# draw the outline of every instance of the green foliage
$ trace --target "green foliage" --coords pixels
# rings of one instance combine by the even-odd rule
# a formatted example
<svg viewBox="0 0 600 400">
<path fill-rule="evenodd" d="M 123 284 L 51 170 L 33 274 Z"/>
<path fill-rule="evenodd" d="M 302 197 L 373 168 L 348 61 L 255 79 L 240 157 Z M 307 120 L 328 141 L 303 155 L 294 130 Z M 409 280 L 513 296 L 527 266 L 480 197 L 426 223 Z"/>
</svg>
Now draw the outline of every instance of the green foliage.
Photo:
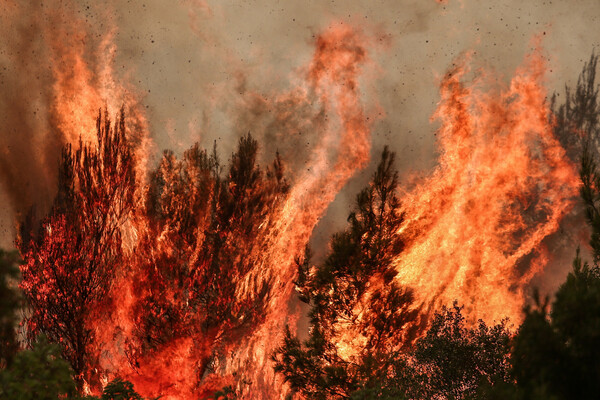
<svg viewBox="0 0 600 400">
<path fill-rule="evenodd" d="M 310 318 L 311 324 L 309 338 L 303 343 L 287 329 L 283 343 L 274 356 L 277 372 L 281 373 L 293 389 L 312 399 L 341 398 L 381 395 L 379 388 L 388 386 L 388 380 L 397 378 L 399 372 L 398 355 L 401 348 L 412 340 L 420 327 L 412 323 L 418 314 L 412 303 L 413 297 L 410 291 L 400 287 L 394 280 L 396 273 L 390 262 L 402 249 L 403 245 L 397 233 L 403 219 L 396 194 L 397 174 L 394 168 L 394 154 L 385 148 L 371 185 L 360 192 L 356 199 L 355 209 L 348 218 L 348 228 L 332 237 L 330 253 L 322 265 L 310 268 L 309 251 L 303 260 L 298 260 L 298 278 L 296 283 L 300 298 L 311 305 Z M 351 355 L 340 348 L 340 337 L 347 341 L 358 338 L 356 342 L 348 343 Z"/>
<path fill-rule="evenodd" d="M 512 357 L 513 373 L 517 383 L 515 391 L 523 393 L 524 398 L 538 398 L 550 394 L 557 399 L 595 399 L 600 391 L 600 315 L 600 270 L 582 262 L 578 254 L 573 264 L 573 269 L 557 292 L 550 314 L 546 311 L 548 303 L 538 304 L 536 308 L 528 310 L 526 317 L 515 339 Z"/>
<path fill-rule="evenodd" d="M 133 384 L 127 381 L 124 381 L 118 378 L 112 381 L 105 387 L 102 395 L 101 400 L 144 400 L 139 394 L 137 394 L 133 388 Z"/>
<path fill-rule="evenodd" d="M 11 365 L 6 369 L 0 372 L 0 398 L 26 400 L 56 400 L 62 395 L 73 395 L 75 391 L 75 384 L 72 378 L 72 371 L 68 363 L 61 358 L 59 346 L 49 343 L 42 334 L 30 350 L 23 350 L 16 355 Z"/>
<path fill-rule="evenodd" d="M 18 254 L 15 252 L 7 252 L 0 249 L 0 370 L 11 363 L 12 359 L 20 347 L 17 339 L 16 328 L 18 321 L 17 313 L 22 304 L 21 294 L 17 287 L 19 278 L 18 261 Z"/>
<path fill-rule="evenodd" d="M 504 320 L 496 325 L 489 327 L 481 320 L 475 328 L 467 328 L 461 309 L 455 302 L 452 308 L 442 307 L 441 311 L 436 313 L 425 336 L 418 340 L 411 354 L 411 365 L 409 392 L 413 399 L 465 399 L 473 396 L 482 385 L 508 381 L 509 371 L 510 334 Z"/>
<path fill-rule="evenodd" d="M 104 389 L 100 398 L 92 396 L 78 397 L 76 390 L 76 384 L 73 378 L 73 372 L 68 363 L 60 355 L 61 351 L 58 345 L 49 343 L 45 336 L 40 335 L 31 350 L 23 350 L 16 355 L 13 363 L 6 369 L 0 372 L 0 398 L 4 399 L 33 400 L 55 400 L 61 398 L 77 400 L 144 400 L 134 389 L 131 383 L 117 378 L 110 382 Z"/>
</svg>

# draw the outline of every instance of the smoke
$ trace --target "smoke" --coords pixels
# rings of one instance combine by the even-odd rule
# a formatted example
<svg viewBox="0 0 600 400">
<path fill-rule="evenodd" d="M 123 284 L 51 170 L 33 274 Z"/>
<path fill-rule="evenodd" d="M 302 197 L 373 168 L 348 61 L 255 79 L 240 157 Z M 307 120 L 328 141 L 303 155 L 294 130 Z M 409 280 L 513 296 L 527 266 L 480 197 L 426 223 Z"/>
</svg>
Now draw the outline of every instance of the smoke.
<svg viewBox="0 0 600 400">
<path fill-rule="evenodd" d="M 15 212 L 22 213 L 34 203 L 44 209 L 52 199 L 58 151 L 67 138 L 53 115 L 57 84 L 76 90 L 78 86 L 70 62 L 75 54 L 91 68 L 83 78 L 97 88 L 105 66 L 91 61 L 112 62 L 116 81 L 134 85 L 143 95 L 144 108 L 158 149 L 173 148 L 180 152 L 196 141 L 209 148 L 216 139 L 223 155 L 231 154 L 237 136 L 250 131 L 265 142 L 263 153 L 268 159 L 273 149 L 295 154 L 309 147 L 305 136 L 311 135 L 301 121 L 319 114 L 315 109 L 296 110 L 298 124 L 290 116 L 278 120 L 277 106 L 285 107 L 284 99 L 275 100 L 272 94 L 284 92 L 298 67 L 310 59 L 312 37 L 334 20 L 366 26 L 389 48 L 374 55 L 374 63 L 381 66 L 381 76 L 370 92 L 376 93 L 385 116 L 374 126 L 373 149 L 377 152 L 387 143 L 397 152 L 401 170 L 428 170 L 435 164 L 434 127 L 425 125 L 437 102 L 436 81 L 458 53 L 469 48 L 501 73 L 511 72 L 528 49 L 521 44 L 535 33 L 546 31 L 545 43 L 551 54 L 550 90 L 574 80 L 583 62 L 599 39 L 588 31 L 600 12 L 600 5 L 593 0 L 561 3 L 502 1 L 483 7 L 478 2 L 439 2 L 350 1 L 341 6 L 317 1 L 276 6 L 266 1 L 247 2 L 187 0 L 172 4 L 158 1 L 137 3 L 115 0 L 100 6 L 92 2 L 3 2 L 1 12 L 3 41 L 0 47 L 1 139 L 4 156 L 0 165 L 3 185 Z M 325 217 L 328 226 L 345 214 L 354 192 L 365 183 L 370 171 L 366 171 L 340 195 L 330 214 L 336 218 Z M 101 46 L 108 32 L 114 34 L 114 52 L 109 58 Z M 119 105 L 124 99 L 104 99 L 94 107 L 112 101 Z"/>
<path fill-rule="evenodd" d="M 58 161 L 62 147 L 67 144 L 78 145 L 79 141 L 86 143 L 95 141 L 95 117 L 102 108 L 114 117 L 122 105 L 130 116 L 134 136 L 140 141 L 145 124 L 143 115 L 138 112 L 135 98 L 128 93 L 128 88 L 114 79 L 112 67 L 116 49 L 113 43 L 115 29 L 106 10 L 100 9 L 92 12 L 90 6 L 75 3 L 53 2 L 31 2 L 5 3 L 2 15 L 2 37 L 0 65 L 2 65 L 0 107 L 1 122 L 0 139 L 3 155 L 0 165 L 0 180 L 16 215 L 27 213 L 34 206 L 37 216 L 42 216 L 51 204 L 55 192 Z"/>
</svg>

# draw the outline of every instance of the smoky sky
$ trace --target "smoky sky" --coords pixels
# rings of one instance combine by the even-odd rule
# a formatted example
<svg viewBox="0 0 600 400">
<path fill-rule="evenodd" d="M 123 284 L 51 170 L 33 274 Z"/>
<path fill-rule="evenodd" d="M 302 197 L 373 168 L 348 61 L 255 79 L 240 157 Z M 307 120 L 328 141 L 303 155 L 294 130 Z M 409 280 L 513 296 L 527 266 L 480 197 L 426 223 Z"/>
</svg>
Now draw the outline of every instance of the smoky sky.
<svg viewBox="0 0 600 400">
<path fill-rule="evenodd" d="M 196 141 L 209 148 L 215 139 L 224 160 L 233 151 L 239 136 L 251 131 L 261 142 L 261 156 L 264 161 L 271 159 L 275 150 L 280 150 L 284 156 L 310 151 L 310 125 L 305 126 L 296 122 L 319 117 L 319 110 L 308 107 L 292 108 L 288 121 L 275 123 L 273 118 L 286 108 L 285 97 L 302 77 L 302 68 L 310 61 L 316 35 L 332 23 L 350 24 L 364 31 L 371 39 L 373 46 L 362 87 L 364 104 L 373 114 L 372 161 L 369 167 L 350 181 L 323 218 L 314 236 L 320 241 L 344 224 L 354 194 L 365 184 L 384 145 L 389 145 L 397 154 L 397 162 L 402 177 L 415 172 L 425 173 L 435 166 L 436 155 L 435 136 L 436 122 L 429 120 L 439 100 L 438 85 L 440 78 L 458 56 L 466 51 L 472 52 L 475 65 L 493 68 L 506 82 L 531 47 L 531 37 L 539 35 L 550 63 L 546 85 L 552 91 L 574 83 L 583 65 L 600 41 L 600 2 L 595 0 L 551 1 L 500 1 L 450 0 L 442 4 L 432 0 L 299 1 L 163 0 L 132 1 L 113 0 L 102 5 L 89 1 L 73 2 L 67 7 L 71 17 L 80 20 L 90 32 L 88 46 L 110 30 L 114 30 L 115 57 L 113 68 L 118 79 L 134 86 L 147 118 L 158 158 L 160 150 L 168 148 L 180 153 Z M 10 0 L 0 11 L 5 20 L 16 19 L 2 29 L 2 34 L 12 39 L 0 39 L 0 93 L 4 125 L 1 130 L 4 158 L 1 164 L 15 179 L 3 182 L 1 197 L 5 205 L 0 214 L 3 246 L 10 246 L 14 233 L 14 197 L 10 194 L 20 185 L 35 186 L 30 190 L 16 189 L 20 198 L 36 192 L 39 181 L 44 192 L 51 192 L 52 174 L 35 164 L 54 165 L 48 152 L 55 154 L 61 142 L 32 112 L 27 96 L 44 109 L 51 78 L 38 63 L 43 63 L 43 47 L 35 54 L 27 55 L 27 47 L 41 46 L 35 38 L 36 7 L 25 8 L 25 14 L 11 12 Z M 37 130 L 48 130 L 41 136 L 26 133 Z M 14 58 L 15 49 L 20 47 L 24 53 Z M 60 23 L 69 25 L 69 18 L 63 18 Z M 31 171 L 14 171 L 31 166 Z"/>
<path fill-rule="evenodd" d="M 473 51 L 475 63 L 495 69 L 506 82 L 531 48 L 530 39 L 539 34 L 550 64 L 546 82 L 549 90 L 561 90 L 565 83 L 574 84 L 582 66 L 600 40 L 600 3 L 594 0 L 561 2 L 541 1 L 451 1 L 441 4 L 433 0 L 391 1 L 308 1 L 296 2 L 266 1 L 183 1 L 176 5 L 163 2 L 123 2 L 118 9 L 120 64 L 135 68 L 135 75 L 146 92 L 144 102 L 149 108 L 149 117 L 158 148 L 170 147 L 181 151 L 198 139 L 207 147 L 216 139 L 224 155 L 230 154 L 235 145 L 235 138 L 249 130 L 260 137 L 262 128 L 269 126 L 269 103 L 276 94 L 289 90 L 298 75 L 298 70 L 310 60 L 315 35 L 332 23 L 340 21 L 360 27 L 382 42 L 370 53 L 374 63 L 369 68 L 377 78 L 365 83 L 365 103 L 377 102 L 383 113 L 373 127 L 373 160 L 386 143 L 396 152 L 400 171 L 428 171 L 436 164 L 435 123 L 429 121 L 438 101 L 438 81 L 445 71 L 462 52 Z M 343 224 L 354 195 L 372 173 L 373 161 L 371 167 L 351 181 L 321 223 L 327 226 Z M 267 133 L 262 147 L 267 154 L 285 145 L 285 140 L 274 141 Z"/>
</svg>

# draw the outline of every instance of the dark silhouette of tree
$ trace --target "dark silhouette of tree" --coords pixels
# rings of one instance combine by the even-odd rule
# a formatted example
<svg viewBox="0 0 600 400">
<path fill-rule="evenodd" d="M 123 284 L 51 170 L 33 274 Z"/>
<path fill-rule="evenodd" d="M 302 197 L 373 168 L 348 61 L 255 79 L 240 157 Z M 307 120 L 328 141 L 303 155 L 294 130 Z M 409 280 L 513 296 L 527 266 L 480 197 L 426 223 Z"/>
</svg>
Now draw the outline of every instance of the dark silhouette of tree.
<svg viewBox="0 0 600 400">
<path fill-rule="evenodd" d="M 397 173 L 394 168 L 394 155 L 386 146 L 370 185 L 358 194 L 354 210 L 348 218 L 349 228 L 332 236 L 330 253 L 322 265 L 310 268 L 309 251 L 302 260 L 298 260 L 298 273 L 297 288 L 301 299 L 310 305 L 310 337 L 303 343 L 288 330 L 283 344 L 274 355 L 277 372 L 281 373 L 294 390 L 311 399 L 348 398 L 358 390 L 373 388 L 394 377 L 400 350 L 412 341 L 421 327 L 414 324 L 420 311 L 414 307 L 412 293 L 395 283 L 396 270 L 391 266 L 391 258 L 402 250 L 403 244 L 396 234 L 404 218 L 399 212 L 399 201 L 396 195 Z"/>
<path fill-rule="evenodd" d="M 121 380 L 120 378 L 116 378 L 116 379 L 112 381 L 104 388 L 103 393 L 100 400 L 143 400 L 142 396 L 141 396 L 134 390 L 133 386 L 130 382 Z"/>
<path fill-rule="evenodd" d="M 510 380 L 494 387 L 484 388 L 477 398 L 484 399 L 506 398 L 517 399 L 554 399 L 558 400 L 577 399 L 596 399 L 600 390 L 600 307 L 600 270 L 582 261 L 578 254 L 573 264 L 573 269 L 559 289 L 549 311 L 549 301 L 542 301 L 536 295 L 536 305 L 526 310 L 526 317 L 519 329 L 513 343 L 510 361 L 512 366 Z"/>
<path fill-rule="evenodd" d="M 59 345 L 50 343 L 44 335 L 40 335 L 33 343 L 32 348 L 24 350 L 16 354 L 10 366 L 0 372 L 0 398 L 5 399 L 34 400 L 55 400 L 60 398 L 76 400 L 144 400 L 135 390 L 131 383 L 117 378 L 107 384 L 100 398 L 92 396 L 78 397 L 76 390 L 76 384 L 73 378 L 73 371 L 68 362 L 61 358 L 61 350 Z"/>
<path fill-rule="evenodd" d="M 48 342 L 42 334 L 33 344 L 31 349 L 21 351 L 15 356 L 14 360 L 8 368 L 0 372 L 0 398 L 7 399 L 34 400 L 56 400 L 62 396 L 75 394 L 75 384 L 72 378 L 72 371 L 68 363 L 61 358 L 59 346 Z"/>
<path fill-rule="evenodd" d="M 586 216 L 592 229 L 590 245 L 593 251 L 595 265 L 600 261 L 600 196 L 598 195 L 600 186 L 600 177 L 597 170 L 597 161 L 600 156 L 600 102 L 598 101 L 599 87 L 595 80 L 597 68 L 598 56 L 592 53 L 589 61 L 585 64 L 579 77 L 575 90 L 565 87 L 565 103 L 557 107 L 557 94 L 552 97 L 552 106 L 553 114 L 556 118 L 555 129 L 557 136 L 573 160 L 580 160 L 580 176 L 582 184 L 580 192 L 584 204 Z"/>
<path fill-rule="evenodd" d="M 467 399 L 474 395 L 481 385 L 508 381 L 510 366 L 509 362 L 510 342 L 511 335 L 506 326 L 506 320 L 489 328 L 481 319 L 475 328 L 467 327 L 459 306 L 455 302 L 452 308 L 442 307 L 441 311 L 436 313 L 425 336 L 417 341 L 415 347 L 409 355 L 410 367 L 407 373 L 409 385 L 408 390 L 411 399 Z"/>
<path fill-rule="evenodd" d="M 64 358 L 71 364 L 80 386 L 86 371 L 93 362 L 94 354 L 90 346 L 93 341 L 93 333 L 89 326 L 89 318 L 106 297 L 117 266 L 122 258 L 121 227 L 133 208 L 135 187 L 134 159 L 131 147 L 126 138 L 124 116 L 122 111 L 113 128 L 107 116 L 97 118 L 97 145 L 87 144 L 80 141 L 77 151 L 68 146 L 63 150 L 60 163 L 57 196 L 49 216 L 35 226 L 22 226 L 18 245 L 25 263 L 21 268 L 22 280 L 20 286 L 26 298 L 30 313 L 27 319 L 27 327 L 30 339 L 43 332 L 50 341 L 60 344 Z"/>
<path fill-rule="evenodd" d="M 600 125 L 600 102 L 598 102 L 598 86 L 596 79 L 598 56 L 592 53 L 589 61 L 585 63 L 574 91 L 566 85 L 564 94 L 565 98 L 563 103 L 559 105 L 560 94 L 554 93 L 551 100 L 551 108 L 555 134 L 572 160 L 580 160 L 582 146 L 589 142 L 588 150 L 594 158 L 598 157 Z"/>
<path fill-rule="evenodd" d="M 18 256 L 16 252 L 7 252 L 0 249 L 0 369 L 7 367 L 11 363 L 12 359 L 20 347 L 17 338 L 16 330 L 18 322 L 18 311 L 22 305 L 22 298 L 17 286 L 19 281 Z"/>
</svg>

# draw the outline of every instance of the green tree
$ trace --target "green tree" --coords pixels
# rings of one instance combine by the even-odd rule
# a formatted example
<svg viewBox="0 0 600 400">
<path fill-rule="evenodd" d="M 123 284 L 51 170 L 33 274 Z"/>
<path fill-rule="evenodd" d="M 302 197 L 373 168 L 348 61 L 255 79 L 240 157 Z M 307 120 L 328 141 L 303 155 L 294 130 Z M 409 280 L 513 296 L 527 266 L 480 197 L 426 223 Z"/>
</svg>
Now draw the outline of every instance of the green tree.
<svg viewBox="0 0 600 400">
<path fill-rule="evenodd" d="M 511 335 L 503 321 L 489 328 L 481 319 L 475 328 L 468 327 L 461 312 L 462 308 L 455 303 L 451 308 L 445 307 L 435 314 L 426 335 L 418 340 L 409 356 L 410 362 L 410 369 L 408 373 L 408 389 L 411 399 L 465 399 L 474 395 L 482 385 L 508 381 L 510 368 L 509 357 Z"/>
<path fill-rule="evenodd" d="M 348 228 L 332 237 L 331 250 L 324 263 L 316 267 L 310 267 L 310 251 L 302 260 L 298 260 L 298 274 L 297 287 L 301 299 L 310 305 L 310 323 L 309 338 L 303 343 L 287 329 L 283 345 L 275 352 L 276 371 L 282 374 L 293 389 L 312 399 L 349 398 L 354 394 L 358 396 L 370 396 L 380 388 L 389 386 L 386 381 L 397 378 L 399 354 L 405 345 L 411 342 L 421 327 L 413 323 L 420 311 L 414 306 L 412 292 L 401 287 L 393 280 L 397 273 L 391 264 L 391 258 L 402 250 L 403 245 L 397 233 L 403 219 L 396 194 L 397 184 L 397 173 L 394 168 L 394 155 L 386 146 L 370 185 L 357 195 L 354 211 L 348 217 Z"/>
<path fill-rule="evenodd" d="M 15 355 L 20 347 L 17 337 L 16 329 L 18 322 L 18 311 L 22 305 L 21 295 L 18 289 L 18 280 L 19 276 L 18 261 L 18 254 L 15 252 L 7 252 L 0 249 L 0 369 L 4 368 L 9 365 Z"/>
<path fill-rule="evenodd" d="M 60 357 L 61 352 L 59 346 L 48 342 L 45 336 L 41 335 L 31 349 L 22 351 L 17 354 L 9 367 L 0 372 L 0 398 L 26 400 L 55 400 L 64 395 L 73 395 L 75 391 L 75 384 L 72 378 L 72 370 L 67 362 Z"/>
<path fill-rule="evenodd" d="M 542 302 L 536 299 L 536 306 L 526 310 L 526 317 L 515 338 L 511 355 L 512 373 L 516 383 L 511 387 L 506 385 L 498 389 L 516 399 L 595 399 L 600 391 L 600 295 L 600 270 L 582 261 L 578 254 L 573 264 L 573 269 L 559 289 L 548 313 L 548 301 Z"/>
<path fill-rule="evenodd" d="M 100 400 L 143 400 L 143 398 L 134 390 L 133 386 L 130 382 L 126 381 L 117 378 L 112 381 L 105 387 L 102 395 Z"/>
</svg>

